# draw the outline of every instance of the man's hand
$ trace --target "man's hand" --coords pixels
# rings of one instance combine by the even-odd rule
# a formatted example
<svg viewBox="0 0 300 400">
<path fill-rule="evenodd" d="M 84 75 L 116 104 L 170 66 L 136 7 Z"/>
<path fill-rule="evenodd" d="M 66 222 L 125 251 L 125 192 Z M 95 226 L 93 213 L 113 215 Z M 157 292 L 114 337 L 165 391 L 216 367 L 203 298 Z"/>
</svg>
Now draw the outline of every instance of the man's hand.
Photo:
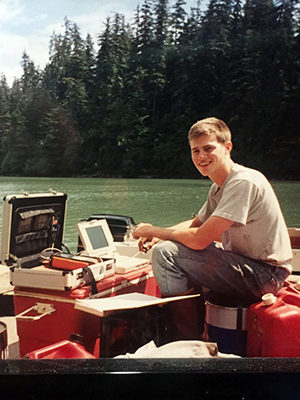
<svg viewBox="0 0 300 400">
<path fill-rule="evenodd" d="M 153 226 L 150 224 L 141 223 L 136 226 L 136 227 L 133 232 L 132 235 L 134 239 L 140 239 L 138 245 L 140 251 L 145 253 L 149 251 L 159 240 L 160 239 L 154 238 L 152 236 L 152 230 Z"/>
<path fill-rule="evenodd" d="M 157 238 L 151 238 L 153 239 L 149 241 L 148 238 L 140 238 L 138 245 L 139 251 L 144 252 L 142 253 L 147 253 L 155 244 L 159 242 L 159 239 Z"/>
</svg>

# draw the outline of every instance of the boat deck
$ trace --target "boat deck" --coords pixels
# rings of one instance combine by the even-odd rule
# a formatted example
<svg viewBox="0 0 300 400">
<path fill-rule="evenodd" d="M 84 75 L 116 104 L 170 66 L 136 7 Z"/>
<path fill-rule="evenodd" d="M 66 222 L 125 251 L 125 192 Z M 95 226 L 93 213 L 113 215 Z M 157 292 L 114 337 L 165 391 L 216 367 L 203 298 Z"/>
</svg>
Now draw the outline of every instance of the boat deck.
<svg viewBox="0 0 300 400">
<path fill-rule="evenodd" d="M 10 309 L 13 304 L 13 291 L 14 287 L 10 283 L 10 279 L 9 274 L 10 272 L 8 267 L 0 264 L 0 321 L 4 323 L 7 327 L 8 345 L 5 351 L 4 357 L 10 359 L 20 359 L 19 350 L 19 339 L 17 334 L 16 319 Z M 293 249 L 294 255 L 293 264 L 293 274 L 287 279 L 291 282 L 296 283 L 300 283 L 300 249 Z M 122 252 L 126 255 L 132 255 L 131 253 L 137 250 L 131 246 L 128 249 L 123 246 Z M 299 235 L 299 229 L 298 232 Z"/>
</svg>

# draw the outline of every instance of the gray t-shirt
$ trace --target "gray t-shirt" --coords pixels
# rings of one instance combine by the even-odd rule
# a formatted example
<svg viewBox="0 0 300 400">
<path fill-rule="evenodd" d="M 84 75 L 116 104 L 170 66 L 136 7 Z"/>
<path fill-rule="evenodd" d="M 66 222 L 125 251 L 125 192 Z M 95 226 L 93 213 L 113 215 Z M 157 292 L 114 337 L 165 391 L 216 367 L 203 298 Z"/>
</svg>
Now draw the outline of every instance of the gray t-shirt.
<svg viewBox="0 0 300 400">
<path fill-rule="evenodd" d="M 218 216 L 235 222 L 222 236 L 222 242 L 224 249 L 247 257 L 265 262 L 272 265 L 282 266 L 286 268 L 291 272 L 292 268 L 290 264 L 292 257 L 290 241 L 286 225 L 276 196 L 270 184 L 263 174 L 258 171 L 235 164 L 233 168 L 221 187 L 219 187 L 214 183 L 209 192 L 207 200 L 198 213 L 198 217 L 203 224 L 210 216 Z"/>
</svg>

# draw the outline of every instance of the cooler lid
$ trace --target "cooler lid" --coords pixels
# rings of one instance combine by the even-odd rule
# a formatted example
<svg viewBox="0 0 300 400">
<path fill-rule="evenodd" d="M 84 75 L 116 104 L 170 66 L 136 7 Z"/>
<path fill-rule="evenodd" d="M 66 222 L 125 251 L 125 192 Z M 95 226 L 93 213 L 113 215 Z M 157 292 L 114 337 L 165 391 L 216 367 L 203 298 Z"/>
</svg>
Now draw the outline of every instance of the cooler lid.
<svg viewBox="0 0 300 400">
<path fill-rule="evenodd" d="M 67 195 L 63 193 L 52 192 L 47 193 L 16 195 L 12 195 L 4 197 L 2 228 L 1 255 L 1 262 L 10 265 L 17 263 L 21 265 L 30 267 L 36 265 L 39 260 L 41 251 L 50 247 L 61 249 L 62 245 L 65 217 Z"/>
</svg>

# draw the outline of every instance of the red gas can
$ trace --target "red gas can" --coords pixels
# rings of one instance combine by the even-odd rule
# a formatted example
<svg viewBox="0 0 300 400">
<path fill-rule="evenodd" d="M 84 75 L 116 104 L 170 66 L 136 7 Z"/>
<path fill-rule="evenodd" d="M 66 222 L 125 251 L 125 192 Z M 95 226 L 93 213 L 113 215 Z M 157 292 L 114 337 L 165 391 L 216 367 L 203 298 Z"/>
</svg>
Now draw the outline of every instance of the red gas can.
<svg viewBox="0 0 300 400">
<path fill-rule="evenodd" d="M 295 294 L 299 296 L 300 298 L 300 283 L 294 283 L 287 281 L 285 281 L 283 286 L 282 288 L 277 295 L 277 297 L 281 297 L 285 295 L 286 294 Z"/>
<path fill-rule="evenodd" d="M 296 289 L 291 286 L 286 286 L 279 292 L 277 296 L 270 305 L 263 301 L 250 306 L 248 312 L 247 341 L 247 356 L 252 357 L 300 357 L 300 294 Z"/>
<path fill-rule="evenodd" d="M 40 349 L 34 351 L 27 354 L 24 358 L 29 359 L 79 359 L 86 358 L 90 359 L 92 358 L 96 358 L 95 356 L 85 350 L 85 349 L 81 344 L 68 340 L 64 340 L 59 342 L 58 342 Z"/>
</svg>

